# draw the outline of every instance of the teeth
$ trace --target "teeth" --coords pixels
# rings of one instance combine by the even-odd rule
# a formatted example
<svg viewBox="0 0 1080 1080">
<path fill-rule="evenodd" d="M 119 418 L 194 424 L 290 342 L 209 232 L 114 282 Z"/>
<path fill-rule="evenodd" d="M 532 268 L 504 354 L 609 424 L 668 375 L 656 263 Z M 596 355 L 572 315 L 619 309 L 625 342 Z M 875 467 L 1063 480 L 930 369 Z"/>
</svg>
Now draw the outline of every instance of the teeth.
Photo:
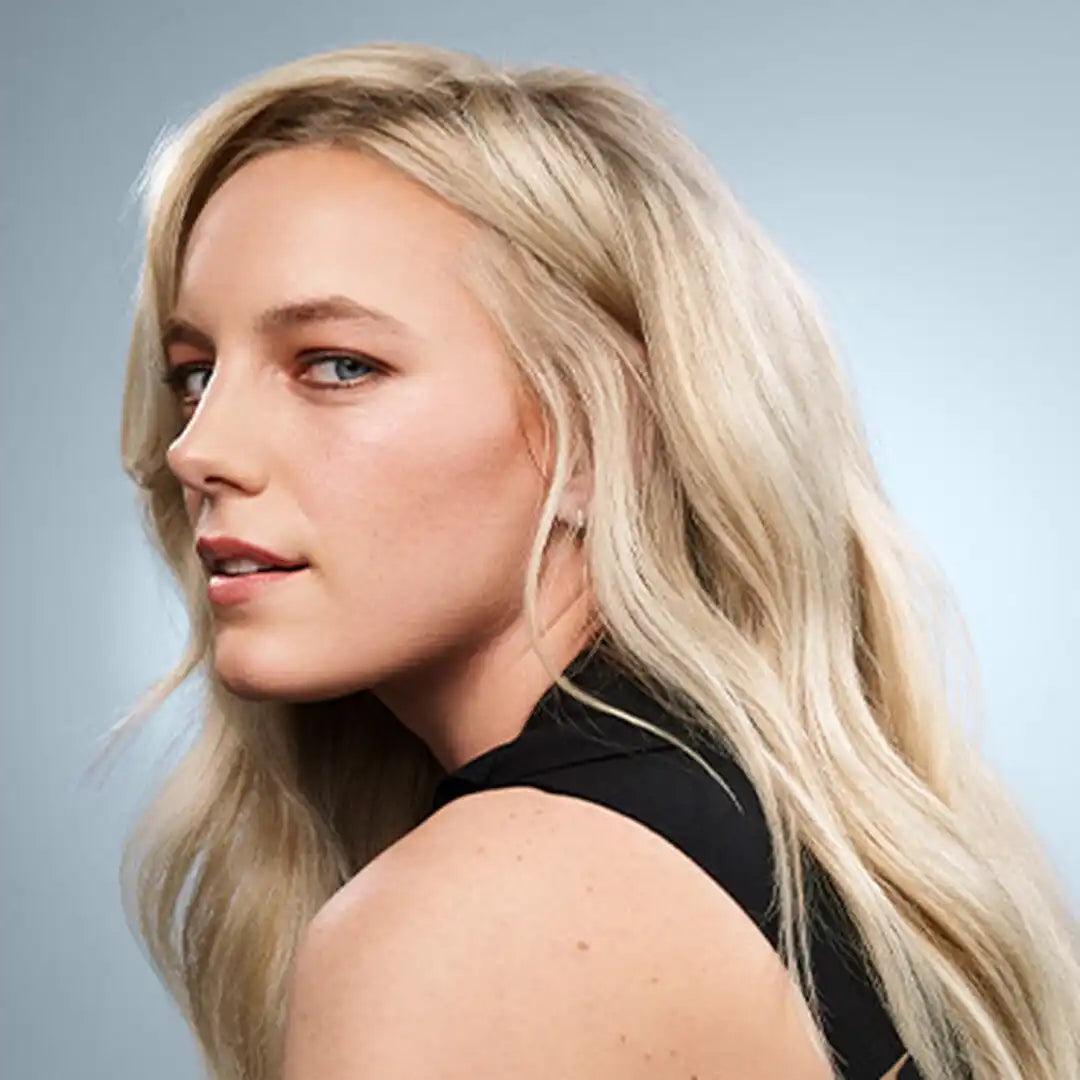
<svg viewBox="0 0 1080 1080">
<path fill-rule="evenodd" d="M 237 557 L 220 560 L 217 564 L 217 570 L 226 573 L 236 574 L 256 571 L 267 568 L 264 564 L 260 564 L 250 559 Z"/>
</svg>

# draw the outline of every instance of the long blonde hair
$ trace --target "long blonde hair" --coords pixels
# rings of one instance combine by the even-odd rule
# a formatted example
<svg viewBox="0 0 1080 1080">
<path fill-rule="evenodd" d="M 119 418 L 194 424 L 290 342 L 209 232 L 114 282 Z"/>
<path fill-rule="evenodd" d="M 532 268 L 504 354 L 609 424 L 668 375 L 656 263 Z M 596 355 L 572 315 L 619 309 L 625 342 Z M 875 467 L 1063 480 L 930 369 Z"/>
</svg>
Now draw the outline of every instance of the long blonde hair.
<svg viewBox="0 0 1080 1080">
<path fill-rule="evenodd" d="M 176 404 L 162 385 L 161 322 L 174 300 L 186 242 L 198 212 L 227 177 L 260 153 L 303 144 L 349 147 L 387 162 L 474 218 L 484 242 L 473 285 L 500 330 L 513 363 L 555 434 L 556 465 L 530 556 L 523 603 L 535 647 L 567 693 L 579 694 L 538 646 L 537 574 L 571 467 L 588 461 L 595 478 L 585 553 L 606 642 L 619 661 L 742 765 L 759 793 L 775 846 L 782 957 L 821 1024 L 808 950 L 804 855 L 824 869 L 849 911 L 898 1032 L 927 1080 L 1075 1080 L 1080 1074 L 1080 948 L 1063 891 L 1006 791 L 989 771 L 962 714 L 979 695 L 971 642 L 941 574 L 907 533 L 884 492 L 815 295 L 660 109 L 620 79 L 552 66 L 512 69 L 435 47 L 382 43 L 321 53 L 276 67 L 227 92 L 155 147 L 145 178 L 146 245 L 127 369 L 122 432 L 123 467 L 138 486 L 148 532 L 185 594 L 192 629 L 182 659 L 108 735 L 109 753 L 197 669 L 206 687 L 196 736 L 129 837 L 122 873 L 134 886 L 137 927 L 217 1080 L 279 1078 L 287 988 L 296 945 L 313 915 L 344 882 L 425 818 L 442 770 L 426 746 L 365 690 L 343 701 L 300 704 L 240 700 L 214 677 L 205 587 L 179 485 L 164 457 L 180 428 Z M 968 696 L 951 694 L 949 656 L 960 655 Z"/>
</svg>

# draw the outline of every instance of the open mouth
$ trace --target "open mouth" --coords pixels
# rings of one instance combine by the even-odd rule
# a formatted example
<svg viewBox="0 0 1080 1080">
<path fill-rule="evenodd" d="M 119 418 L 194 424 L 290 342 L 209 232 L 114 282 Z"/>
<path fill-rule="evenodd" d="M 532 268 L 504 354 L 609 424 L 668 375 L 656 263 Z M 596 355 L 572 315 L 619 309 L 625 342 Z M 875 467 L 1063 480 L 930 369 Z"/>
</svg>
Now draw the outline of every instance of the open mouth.
<svg viewBox="0 0 1080 1080">
<path fill-rule="evenodd" d="M 263 567 L 254 569 L 242 570 L 236 570 L 216 569 L 212 571 L 213 576 L 232 577 L 241 577 L 259 574 L 278 574 L 293 573 L 307 568 L 309 564 L 301 564 L 293 567 L 277 566 Z"/>
</svg>

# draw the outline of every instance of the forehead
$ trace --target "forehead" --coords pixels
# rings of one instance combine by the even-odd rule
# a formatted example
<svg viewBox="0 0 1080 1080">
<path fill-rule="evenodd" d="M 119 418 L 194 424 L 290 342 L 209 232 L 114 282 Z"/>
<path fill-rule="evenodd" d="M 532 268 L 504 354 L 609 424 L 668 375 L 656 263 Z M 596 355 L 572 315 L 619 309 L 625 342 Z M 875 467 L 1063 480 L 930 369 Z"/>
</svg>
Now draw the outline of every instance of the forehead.
<svg viewBox="0 0 1080 1080">
<path fill-rule="evenodd" d="M 212 195 L 194 224 L 181 269 L 176 305 L 177 313 L 194 319 L 209 317 L 226 299 L 231 310 L 248 304 L 262 309 L 295 295 L 348 295 L 369 306 L 390 311 L 403 322 L 437 304 L 469 303 L 463 270 L 478 228 L 467 216 L 384 162 L 350 149 L 306 147 L 272 151 L 245 164 Z"/>
</svg>

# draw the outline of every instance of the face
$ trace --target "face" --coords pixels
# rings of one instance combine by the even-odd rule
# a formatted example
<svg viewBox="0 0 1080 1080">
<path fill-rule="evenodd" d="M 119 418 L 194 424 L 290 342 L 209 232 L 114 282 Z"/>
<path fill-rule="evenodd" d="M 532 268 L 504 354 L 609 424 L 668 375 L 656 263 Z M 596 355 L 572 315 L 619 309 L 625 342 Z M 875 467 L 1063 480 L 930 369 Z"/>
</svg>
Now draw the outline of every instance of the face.
<svg viewBox="0 0 1080 1080">
<path fill-rule="evenodd" d="M 524 635 L 520 599 L 526 558 L 544 491 L 539 416 L 523 409 L 510 362 L 488 318 L 462 280 L 474 224 L 388 166 L 344 149 L 289 148 L 248 162 L 213 195 L 194 225 L 183 267 L 174 319 L 183 326 L 168 346 L 169 363 L 177 372 L 186 425 L 167 453 L 168 464 L 183 486 L 188 515 L 197 536 L 232 536 L 307 565 L 306 569 L 257 584 L 243 602 L 213 605 L 215 669 L 224 682 L 240 696 L 308 701 L 337 697 L 365 687 L 445 687 L 485 657 L 501 655 L 509 667 L 520 657 Z M 379 314 L 332 314 L 314 307 L 271 319 L 269 310 L 332 295 Z M 552 601 L 560 612 L 573 600 L 573 588 Z M 581 580 L 573 567 L 565 581 Z"/>
</svg>

